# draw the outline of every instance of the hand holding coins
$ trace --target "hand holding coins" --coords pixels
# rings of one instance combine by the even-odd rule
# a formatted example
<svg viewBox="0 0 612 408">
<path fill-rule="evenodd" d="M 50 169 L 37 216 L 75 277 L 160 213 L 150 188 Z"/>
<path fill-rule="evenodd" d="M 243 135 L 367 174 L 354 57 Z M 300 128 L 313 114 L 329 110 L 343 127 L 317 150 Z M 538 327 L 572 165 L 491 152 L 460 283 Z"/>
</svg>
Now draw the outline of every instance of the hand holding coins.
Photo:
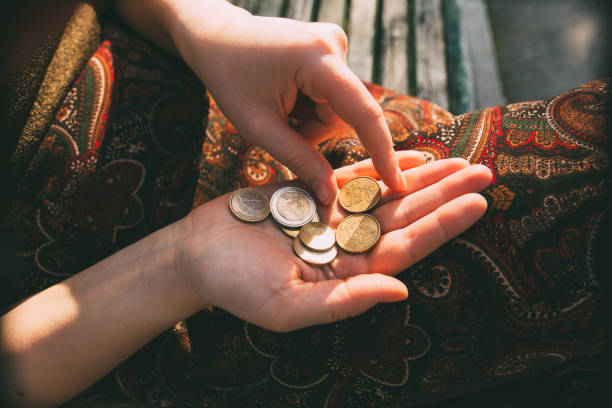
<svg viewBox="0 0 612 408">
<path fill-rule="evenodd" d="M 404 163 L 411 188 L 404 194 L 396 193 L 378 181 L 381 192 L 368 190 L 369 179 L 351 182 L 331 206 L 323 206 L 307 188 L 282 190 L 280 185 L 268 185 L 257 188 L 263 195 L 244 190 L 220 197 L 194 209 L 185 221 L 176 224 L 176 268 L 176 276 L 186 287 L 188 293 L 193 292 L 206 304 L 211 304 L 252 323 L 268 329 L 284 331 L 333 321 L 361 313 L 377 303 L 403 300 L 409 295 L 406 285 L 394 277 L 473 224 L 486 211 L 486 199 L 475 193 L 488 185 L 492 173 L 483 165 L 470 166 L 468 162 L 457 159 L 447 159 L 416 166 Z M 357 175 L 377 177 L 370 161 L 336 169 L 338 187 L 342 188 Z M 267 215 L 267 209 L 287 220 L 288 227 L 269 217 L 257 225 L 249 224 Z M 370 209 L 368 213 L 346 211 L 341 204 L 352 208 L 355 204 Z M 308 196 L 308 192 L 314 199 L 314 212 Z M 276 193 L 275 204 L 270 206 L 270 199 Z M 401 152 L 398 157 L 407 157 L 407 153 Z M 343 200 L 347 194 L 351 202 Z M 236 217 L 245 222 L 235 222 Z"/>
<path fill-rule="evenodd" d="M 362 214 L 375 208 L 380 199 L 381 193 L 377 181 L 369 177 L 357 177 L 348 181 L 340 191 L 340 203 L 342 207 L 353 214 L 342 220 L 335 232 L 330 226 L 320 222 L 315 202 L 308 192 L 298 187 L 283 187 L 274 192 L 269 202 L 264 194 L 254 189 L 247 188 L 236 191 L 231 195 L 229 203 L 231 212 L 241 221 L 250 222 L 262 221 L 270 213 L 286 235 L 294 239 L 294 251 L 304 261 L 314 265 L 324 265 L 330 263 L 337 255 L 336 242 L 345 252 L 358 253 L 366 252 L 374 246 L 380 237 L 381 231 L 379 223 L 371 214 Z"/>
</svg>

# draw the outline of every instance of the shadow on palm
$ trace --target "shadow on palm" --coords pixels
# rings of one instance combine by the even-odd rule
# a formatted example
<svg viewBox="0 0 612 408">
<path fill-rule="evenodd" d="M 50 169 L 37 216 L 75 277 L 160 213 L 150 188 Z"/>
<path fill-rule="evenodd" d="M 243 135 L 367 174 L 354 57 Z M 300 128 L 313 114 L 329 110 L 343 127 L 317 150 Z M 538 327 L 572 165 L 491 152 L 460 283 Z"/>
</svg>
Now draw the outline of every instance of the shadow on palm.
<svg viewBox="0 0 612 408">
<path fill-rule="evenodd" d="M 202 298 L 248 321 L 273 330 L 285 331 L 314 324 L 330 322 L 360 313 L 377 303 L 404 300 L 408 294 L 404 284 L 392 276 L 407 268 L 473 224 L 486 210 L 486 200 L 477 193 L 489 184 L 492 175 L 485 166 L 471 166 L 463 159 L 449 159 L 424 164 L 423 156 L 416 152 L 399 152 L 397 156 L 409 186 L 406 193 L 391 192 L 381 181 L 381 203 L 372 213 L 381 225 L 381 240 L 369 251 L 362 254 L 350 254 L 339 249 L 337 257 L 329 265 L 319 266 L 307 264 L 293 252 L 293 239 L 285 235 L 271 216 L 261 223 L 247 224 L 235 219 L 228 208 L 229 195 L 225 195 L 195 209 L 190 215 L 193 230 L 187 258 L 192 271 L 191 282 Z M 370 160 L 335 170 L 339 188 L 352 177 L 363 175 L 378 178 Z M 348 214 L 336 201 L 328 207 L 316 204 L 322 222 L 335 228 Z M 264 186 L 260 188 L 269 198 L 279 187 L 293 185 L 308 189 L 298 180 Z"/>
</svg>

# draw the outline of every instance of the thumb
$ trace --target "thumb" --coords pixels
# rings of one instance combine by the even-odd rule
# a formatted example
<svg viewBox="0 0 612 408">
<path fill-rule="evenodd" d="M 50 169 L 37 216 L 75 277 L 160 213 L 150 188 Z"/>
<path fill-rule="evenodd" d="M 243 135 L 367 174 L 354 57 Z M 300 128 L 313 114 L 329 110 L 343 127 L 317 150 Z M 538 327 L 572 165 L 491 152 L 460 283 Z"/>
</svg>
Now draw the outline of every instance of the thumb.
<svg viewBox="0 0 612 408">
<path fill-rule="evenodd" d="M 393 277 L 381 274 L 362 274 L 342 280 L 319 281 L 315 283 L 305 283 L 296 287 L 295 298 L 300 300 L 299 310 L 293 316 L 293 320 L 288 323 L 298 328 L 312 325 L 329 323 L 361 314 L 378 303 L 383 302 L 394 302 L 406 299 L 408 295 L 408 289 L 402 282 Z"/>
<path fill-rule="evenodd" d="M 258 145 L 265 149 L 277 159 L 285 165 L 312 189 L 321 203 L 328 205 L 334 201 L 337 193 L 337 182 L 332 168 L 323 155 L 318 151 L 296 131 L 285 122 L 274 116 L 271 120 L 263 121 L 265 129 L 253 129 L 253 133 L 248 136 L 249 141 Z"/>
</svg>

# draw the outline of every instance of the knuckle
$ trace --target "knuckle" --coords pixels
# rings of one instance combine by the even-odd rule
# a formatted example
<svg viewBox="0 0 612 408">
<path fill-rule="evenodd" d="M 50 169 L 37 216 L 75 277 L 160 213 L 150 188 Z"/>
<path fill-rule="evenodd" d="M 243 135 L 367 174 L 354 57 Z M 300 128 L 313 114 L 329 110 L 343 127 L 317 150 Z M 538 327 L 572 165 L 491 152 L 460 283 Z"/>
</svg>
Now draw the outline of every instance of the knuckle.
<svg viewBox="0 0 612 408">
<path fill-rule="evenodd" d="M 404 231 L 401 234 L 403 245 L 403 255 L 406 265 L 410 266 L 417 262 L 420 258 L 416 252 L 416 248 L 415 239 L 411 233 Z"/>
<path fill-rule="evenodd" d="M 335 24 L 331 24 L 331 29 L 334 36 L 334 37 L 339 44 L 341 49 L 345 54 L 348 50 L 348 38 L 345 32 L 339 25 Z"/>
<path fill-rule="evenodd" d="M 412 215 L 414 211 L 414 209 L 410 202 L 409 203 L 408 197 L 405 197 L 400 203 L 399 219 L 402 221 L 400 222 L 404 224 L 406 223 L 412 219 Z"/>
<path fill-rule="evenodd" d="M 328 36 L 323 33 L 319 31 L 314 31 L 310 33 L 309 46 L 313 52 L 324 55 L 333 53 L 333 46 Z"/>
<path fill-rule="evenodd" d="M 332 23 L 320 23 L 320 26 L 329 39 L 339 45 L 341 50 L 346 50 L 348 46 L 348 40 L 347 36 L 345 32 L 338 24 Z"/>
<path fill-rule="evenodd" d="M 348 39 L 345 32 L 339 25 L 331 23 L 314 23 L 311 27 L 315 28 L 310 31 L 309 44 L 315 51 L 324 54 L 330 54 L 337 53 L 339 50 L 342 54 L 346 54 L 348 47 Z"/>
</svg>

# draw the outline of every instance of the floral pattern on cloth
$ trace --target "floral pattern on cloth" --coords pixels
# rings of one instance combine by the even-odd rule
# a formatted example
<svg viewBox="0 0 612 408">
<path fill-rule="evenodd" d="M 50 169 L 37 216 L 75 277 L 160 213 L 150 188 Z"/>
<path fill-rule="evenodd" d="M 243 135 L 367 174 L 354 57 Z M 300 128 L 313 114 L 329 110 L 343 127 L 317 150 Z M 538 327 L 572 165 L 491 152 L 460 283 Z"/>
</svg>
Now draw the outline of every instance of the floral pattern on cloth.
<svg viewBox="0 0 612 408">
<path fill-rule="evenodd" d="M 609 178 L 610 80 L 595 81 L 548 100 L 494 107 L 454 117 L 433 103 L 366 84 L 382 107 L 397 149 L 421 150 L 431 161 L 455 156 L 488 166 L 495 176 L 492 184 L 484 193 L 490 209 L 474 227 L 397 276 L 409 287 L 410 297 L 406 302 L 379 305 L 358 317 L 288 333 L 274 333 L 246 323 L 219 309 L 200 312 L 150 342 L 101 381 L 66 405 L 123 402 L 161 407 L 396 407 L 422 404 L 472 392 L 499 384 L 515 384 L 523 378 L 537 378 L 540 384 L 575 381 L 576 373 L 598 373 L 596 357 L 610 339 L 610 322 L 604 305 L 610 298 L 601 276 L 611 268 L 607 244 L 612 221 Z M 105 39 L 68 93 L 22 181 L 11 211 L 15 240 L 13 251 L 22 266 L 14 275 L 16 301 L 56 283 L 188 213 L 192 207 L 241 187 L 254 186 L 295 177 L 289 170 L 263 149 L 247 144 L 192 73 L 183 64 L 114 28 L 105 30 Z M 320 149 L 334 167 L 350 164 L 368 157 L 353 129 L 322 142 Z M 557 386 L 546 398 L 563 398 Z"/>
</svg>

